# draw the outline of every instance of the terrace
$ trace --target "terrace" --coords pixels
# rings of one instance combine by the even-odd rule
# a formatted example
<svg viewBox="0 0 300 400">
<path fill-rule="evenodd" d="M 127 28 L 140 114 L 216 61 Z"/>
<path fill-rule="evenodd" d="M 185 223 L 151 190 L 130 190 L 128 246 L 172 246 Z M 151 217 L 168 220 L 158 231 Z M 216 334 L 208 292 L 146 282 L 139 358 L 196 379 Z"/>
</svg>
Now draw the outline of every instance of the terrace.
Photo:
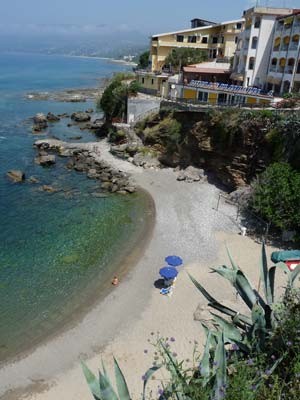
<svg viewBox="0 0 300 400">
<path fill-rule="evenodd" d="M 269 97 L 273 97 L 273 94 L 270 92 L 266 92 L 261 89 L 253 87 L 243 87 L 241 86 L 224 83 L 211 82 L 205 81 L 200 81 L 192 80 L 189 84 L 185 85 L 187 86 L 195 88 L 200 88 L 204 89 L 217 91 L 222 92 L 227 92 L 236 94 L 249 95 Z"/>
</svg>

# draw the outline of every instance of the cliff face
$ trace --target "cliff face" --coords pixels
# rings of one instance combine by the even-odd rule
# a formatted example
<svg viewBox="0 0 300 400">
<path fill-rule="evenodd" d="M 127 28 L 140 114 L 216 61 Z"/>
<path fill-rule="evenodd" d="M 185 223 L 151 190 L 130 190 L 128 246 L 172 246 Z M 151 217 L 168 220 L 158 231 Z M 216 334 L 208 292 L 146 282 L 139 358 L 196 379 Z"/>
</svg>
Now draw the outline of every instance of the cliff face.
<svg viewBox="0 0 300 400">
<path fill-rule="evenodd" d="M 270 150 L 265 138 L 264 128 L 260 127 L 248 120 L 244 122 L 238 121 L 238 116 L 234 115 L 226 115 L 226 113 L 210 116 L 212 115 L 198 114 L 193 122 L 190 115 L 179 115 L 176 117 L 182 120 L 182 129 L 186 136 L 185 140 L 180 148 L 180 152 L 186 157 L 190 158 L 188 162 L 200 166 L 206 170 L 212 172 L 222 183 L 231 188 L 235 188 L 241 186 L 250 182 L 256 174 L 262 171 L 270 160 Z"/>
<path fill-rule="evenodd" d="M 161 158 L 161 162 L 169 166 L 180 166 L 185 167 L 191 164 L 203 168 L 212 174 L 228 187 L 232 189 L 249 183 L 271 160 L 271 150 L 265 135 L 271 127 L 270 118 L 261 113 L 257 115 L 239 111 L 226 110 L 207 113 L 178 112 L 171 115 L 163 113 L 151 120 L 144 121 L 144 125 L 137 128 L 145 144 L 152 144 L 157 143 L 164 148 Z M 169 129 L 170 139 L 166 133 L 166 119 L 175 120 L 180 128 L 180 138 L 174 131 L 174 125 Z"/>
</svg>

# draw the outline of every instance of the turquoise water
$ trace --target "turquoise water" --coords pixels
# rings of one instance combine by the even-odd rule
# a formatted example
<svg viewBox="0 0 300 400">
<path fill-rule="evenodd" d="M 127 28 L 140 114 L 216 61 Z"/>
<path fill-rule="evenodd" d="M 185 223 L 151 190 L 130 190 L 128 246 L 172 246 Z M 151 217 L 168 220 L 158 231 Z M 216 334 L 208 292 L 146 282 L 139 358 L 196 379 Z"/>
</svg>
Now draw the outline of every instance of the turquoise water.
<svg viewBox="0 0 300 400">
<path fill-rule="evenodd" d="M 0 282 L 0 362 L 17 354 L 56 330 L 76 311 L 87 304 L 90 297 L 99 291 L 100 296 L 104 281 L 111 278 L 114 271 L 113 259 L 129 241 L 134 239 L 143 225 L 145 199 L 142 194 L 129 196 L 110 195 L 106 198 L 95 198 L 91 193 L 100 191 L 99 182 L 88 180 L 85 175 L 67 170 L 65 166 L 66 160 L 61 157 L 55 167 L 45 168 L 34 164 L 33 159 L 36 153 L 32 146 L 34 140 L 45 136 L 31 134 L 31 122 L 26 119 L 38 112 L 68 113 L 92 107 L 93 103 L 58 103 L 50 101 L 31 101 L 24 98 L 25 93 L 31 91 L 47 91 L 68 88 L 97 86 L 97 79 L 127 68 L 107 63 L 101 60 L 18 54 L 0 54 Z M 93 134 L 76 128 L 67 128 L 68 119 L 48 127 L 47 134 L 67 140 L 76 135 L 82 135 L 84 140 L 96 140 Z M 22 169 L 28 177 L 32 175 L 39 179 L 39 184 L 30 184 L 27 180 L 21 184 L 13 184 L 5 177 L 8 169 Z M 59 191 L 50 195 L 39 189 L 44 184 L 55 186 Z"/>
</svg>

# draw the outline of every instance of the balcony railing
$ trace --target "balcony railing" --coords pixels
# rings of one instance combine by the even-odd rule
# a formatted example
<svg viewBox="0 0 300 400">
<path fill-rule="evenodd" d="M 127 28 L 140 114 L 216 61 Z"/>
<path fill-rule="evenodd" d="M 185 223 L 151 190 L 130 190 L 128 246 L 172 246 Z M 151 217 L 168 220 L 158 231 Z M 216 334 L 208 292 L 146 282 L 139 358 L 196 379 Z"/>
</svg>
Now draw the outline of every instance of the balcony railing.
<svg viewBox="0 0 300 400">
<path fill-rule="evenodd" d="M 280 51 L 287 51 L 289 49 L 289 45 L 287 44 L 285 44 L 281 46 Z"/>
<path fill-rule="evenodd" d="M 288 66 L 286 67 L 284 72 L 287 74 L 292 74 L 293 72 L 294 66 Z"/>
<path fill-rule="evenodd" d="M 289 46 L 289 51 L 296 51 L 298 48 L 298 43 L 294 43 Z"/>
<path fill-rule="evenodd" d="M 186 86 L 188 86 L 196 88 L 202 88 L 214 90 L 219 91 L 223 91 L 240 94 L 255 95 L 269 95 L 269 92 L 266 92 L 261 89 L 253 87 L 244 87 L 236 85 L 231 85 L 229 84 L 212 82 L 202 81 L 193 80 Z"/>
</svg>

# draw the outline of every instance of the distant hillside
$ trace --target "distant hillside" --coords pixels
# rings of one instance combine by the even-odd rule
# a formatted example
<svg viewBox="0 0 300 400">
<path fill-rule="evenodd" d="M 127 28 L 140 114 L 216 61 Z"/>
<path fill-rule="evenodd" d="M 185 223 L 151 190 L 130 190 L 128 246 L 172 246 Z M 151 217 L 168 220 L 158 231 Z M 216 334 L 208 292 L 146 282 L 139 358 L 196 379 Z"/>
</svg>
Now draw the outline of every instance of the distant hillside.
<svg viewBox="0 0 300 400">
<path fill-rule="evenodd" d="M 4 29 L 4 26 L 0 27 L 1 40 L 0 43 L 0 51 L 10 51 L 35 52 L 53 54 L 99 56 L 107 57 L 121 58 L 125 55 L 138 55 L 148 47 L 148 35 L 143 33 L 122 28 L 111 28 L 105 25 L 97 26 L 72 26 L 66 25 L 50 26 L 39 26 L 30 26 L 24 30 L 18 27 Z"/>
</svg>

